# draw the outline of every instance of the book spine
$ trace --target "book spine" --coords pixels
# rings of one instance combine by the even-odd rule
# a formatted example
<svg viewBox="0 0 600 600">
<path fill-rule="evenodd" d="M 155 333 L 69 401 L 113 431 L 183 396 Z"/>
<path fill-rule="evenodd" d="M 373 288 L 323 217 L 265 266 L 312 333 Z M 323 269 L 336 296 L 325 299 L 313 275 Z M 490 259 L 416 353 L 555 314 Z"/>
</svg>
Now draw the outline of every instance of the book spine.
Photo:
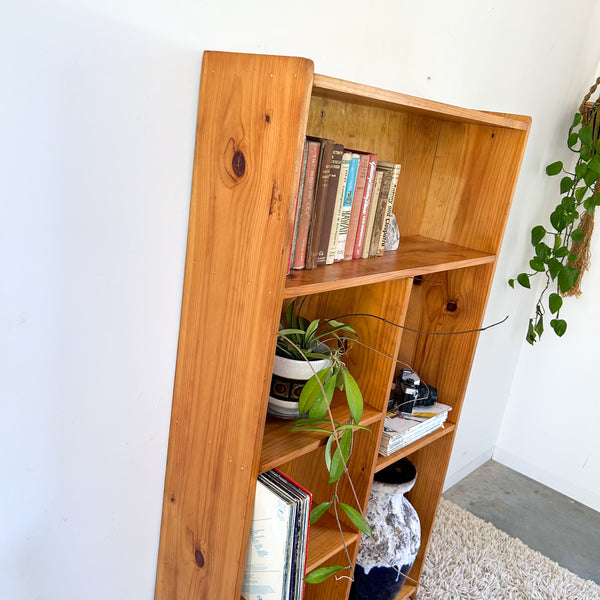
<svg viewBox="0 0 600 600">
<path fill-rule="evenodd" d="M 352 156 L 351 152 L 344 152 L 342 159 L 333 215 L 331 222 L 331 229 L 328 246 L 326 264 L 333 264 L 335 260 L 336 247 L 340 224 L 339 221 L 342 204 Z"/>
<path fill-rule="evenodd" d="M 374 186 L 376 169 L 378 156 L 375 154 L 371 154 L 368 159 L 366 178 L 359 214 L 358 225 L 353 250 L 353 258 L 357 259 L 361 258 L 367 227 L 368 215 Z"/>
<path fill-rule="evenodd" d="M 383 232 L 384 223 L 392 175 L 391 171 L 387 170 L 383 170 L 383 174 L 380 192 L 376 204 L 376 209 L 373 226 L 373 230 L 370 243 L 369 253 L 369 257 L 375 257 L 379 248 Z"/>
<path fill-rule="evenodd" d="M 336 144 L 332 152 L 330 172 L 330 184 L 327 191 L 327 197 L 325 201 L 325 207 L 322 216 L 322 224 L 320 238 L 318 245 L 317 265 L 321 266 L 326 264 L 329 241 L 336 199 L 343 152 L 343 146 L 340 144 Z"/>
<path fill-rule="evenodd" d="M 372 239 L 374 223 L 383 176 L 383 171 L 379 170 L 376 170 L 374 186 L 370 204 L 367 224 L 361 257 L 362 258 L 369 258 L 371 238 Z"/>
<path fill-rule="evenodd" d="M 301 208 L 299 218 L 299 222 L 293 266 L 294 269 L 303 269 L 305 264 L 308 236 L 314 207 L 315 187 L 317 172 L 320 149 L 320 143 L 312 141 L 308 143 L 307 160 L 302 196 Z"/>
<path fill-rule="evenodd" d="M 385 249 L 385 245 L 389 223 L 391 219 L 400 170 L 401 166 L 400 164 L 394 164 L 392 170 L 390 188 L 387 199 L 386 210 L 380 241 L 377 251 L 377 256 L 383 256 Z"/>
<path fill-rule="evenodd" d="M 318 180 L 317 189 L 307 244 L 307 250 L 305 260 L 305 269 L 311 269 L 317 266 L 317 258 L 321 234 L 321 228 L 323 220 L 323 215 L 328 189 L 331 161 L 334 145 L 333 140 L 320 140 L 320 155 L 317 180 Z"/>
<path fill-rule="evenodd" d="M 307 161 L 307 140 L 304 141 L 303 151 L 301 171 L 298 188 L 296 196 L 295 212 L 294 217 L 294 224 L 289 255 L 288 258 L 288 264 L 287 273 L 289 274 L 292 263 L 293 265 L 295 253 L 301 206 L 301 199 L 305 176 Z"/>
<path fill-rule="evenodd" d="M 370 154 L 361 153 L 360 156 L 353 198 L 352 208 L 344 252 L 343 260 L 352 260 L 359 222 L 366 181 Z"/>
<path fill-rule="evenodd" d="M 360 158 L 359 154 L 353 153 L 351 158 L 345 190 L 340 209 L 339 221 L 336 243 L 334 262 L 344 261 L 345 249 L 354 201 L 354 195 L 356 186 L 356 182 Z"/>
</svg>

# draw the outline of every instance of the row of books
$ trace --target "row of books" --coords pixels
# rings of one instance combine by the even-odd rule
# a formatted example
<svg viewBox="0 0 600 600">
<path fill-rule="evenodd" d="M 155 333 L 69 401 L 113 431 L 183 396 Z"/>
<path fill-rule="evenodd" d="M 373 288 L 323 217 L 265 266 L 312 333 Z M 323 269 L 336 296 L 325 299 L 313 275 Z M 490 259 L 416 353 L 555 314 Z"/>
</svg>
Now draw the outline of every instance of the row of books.
<svg viewBox="0 0 600 600">
<path fill-rule="evenodd" d="M 419 439 L 440 428 L 444 425 L 451 407 L 437 402 L 431 406 L 422 407 L 416 406 L 412 413 L 404 413 L 400 411 L 392 411 L 387 413 L 380 445 L 379 453 L 383 455 L 388 456 Z"/>
<path fill-rule="evenodd" d="M 312 497 L 310 493 L 276 469 L 258 475 L 254 508 L 242 587 L 242 595 L 245 600 L 299 600 L 303 597 L 306 554 Z"/>
<path fill-rule="evenodd" d="M 377 154 L 348 149 L 332 140 L 308 137 L 305 141 L 300 181 L 297 195 L 294 230 L 290 251 L 289 269 L 309 269 L 340 261 L 381 256 L 385 249 L 385 242 L 393 208 L 401 164 L 380 161 Z"/>
</svg>

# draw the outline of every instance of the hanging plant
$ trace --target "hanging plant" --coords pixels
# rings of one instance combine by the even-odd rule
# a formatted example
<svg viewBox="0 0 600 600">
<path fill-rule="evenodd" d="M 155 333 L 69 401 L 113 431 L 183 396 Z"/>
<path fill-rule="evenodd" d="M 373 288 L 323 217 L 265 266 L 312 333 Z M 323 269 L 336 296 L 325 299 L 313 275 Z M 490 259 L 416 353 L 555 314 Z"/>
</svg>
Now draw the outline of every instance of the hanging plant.
<svg viewBox="0 0 600 600">
<path fill-rule="evenodd" d="M 545 318 L 549 312 L 551 316 L 549 324 L 557 336 L 562 337 L 567 329 L 567 322 L 561 315 L 564 296 L 580 294 L 580 278 L 589 265 L 589 245 L 593 224 L 593 216 L 596 206 L 600 205 L 600 133 L 599 102 L 588 105 L 587 101 L 600 82 L 599 77 L 575 115 L 567 136 L 567 148 L 576 155 L 575 167 L 570 172 L 560 160 L 545 167 L 548 176 L 562 175 L 560 182 L 561 201 L 553 208 L 549 218 L 550 225 L 536 225 L 531 232 L 531 244 L 535 253 L 529 262 L 530 271 L 518 274 L 516 278 L 509 280 L 509 285 L 514 288 L 515 281 L 523 287 L 530 288 L 535 277 L 545 278 L 545 285 L 536 302 L 535 313 L 529 320 L 526 339 L 532 345 L 541 339 L 545 326 Z"/>
</svg>

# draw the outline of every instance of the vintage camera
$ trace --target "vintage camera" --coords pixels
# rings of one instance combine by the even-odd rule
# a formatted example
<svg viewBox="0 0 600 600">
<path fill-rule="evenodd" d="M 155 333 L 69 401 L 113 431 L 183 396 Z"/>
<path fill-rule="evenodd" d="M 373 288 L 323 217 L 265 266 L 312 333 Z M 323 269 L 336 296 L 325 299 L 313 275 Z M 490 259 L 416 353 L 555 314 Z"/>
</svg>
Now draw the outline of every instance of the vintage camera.
<svg viewBox="0 0 600 600">
<path fill-rule="evenodd" d="M 432 406 L 437 400 L 437 389 L 421 381 L 419 375 L 415 372 L 406 368 L 401 370 L 396 383 L 395 389 L 388 406 L 388 410 L 400 411 L 406 413 L 412 413 L 415 406 Z"/>
</svg>

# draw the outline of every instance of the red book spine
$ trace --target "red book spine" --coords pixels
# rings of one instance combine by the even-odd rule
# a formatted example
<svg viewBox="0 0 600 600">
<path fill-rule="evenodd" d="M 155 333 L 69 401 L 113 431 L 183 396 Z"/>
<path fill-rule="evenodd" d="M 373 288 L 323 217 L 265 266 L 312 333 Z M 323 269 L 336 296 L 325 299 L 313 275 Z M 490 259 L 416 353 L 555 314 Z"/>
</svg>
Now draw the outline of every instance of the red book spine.
<svg viewBox="0 0 600 600">
<path fill-rule="evenodd" d="M 369 156 L 366 180 L 362 198 L 358 224 L 353 251 L 353 258 L 357 259 L 361 258 L 366 230 L 370 204 L 371 202 L 378 158 L 378 154 L 372 154 Z"/>
<path fill-rule="evenodd" d="M 309 231 L 313 212 L 318 163 L 320 151 L 320 143 L 311 141 L 308 145 L 306 172 L 302 197 L 300 214 L 293 268 L 296 269 L 303 269 L 305 265 L 306 254 Z"/>
</svg>

